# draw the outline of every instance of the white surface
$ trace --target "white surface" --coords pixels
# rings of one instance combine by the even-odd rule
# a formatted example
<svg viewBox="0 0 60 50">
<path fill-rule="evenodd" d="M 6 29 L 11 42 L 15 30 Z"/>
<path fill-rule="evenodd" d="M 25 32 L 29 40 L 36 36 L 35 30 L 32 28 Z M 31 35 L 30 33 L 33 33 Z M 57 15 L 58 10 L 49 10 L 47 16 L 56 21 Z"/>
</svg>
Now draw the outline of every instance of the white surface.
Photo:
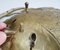
<svg viewBox="0 0 60 50">
<path fill-rule="evenodd" d="M 24 7 L 24 4 L 26 1 L 29 2 L 29 7 L 35 7 L 33 8 L 42 7 L 52 7 L 59 8 L 60 10 L 60 0 L 0 0 L 0 14 L 12 8 L 20 7 Z"/>
</svg>

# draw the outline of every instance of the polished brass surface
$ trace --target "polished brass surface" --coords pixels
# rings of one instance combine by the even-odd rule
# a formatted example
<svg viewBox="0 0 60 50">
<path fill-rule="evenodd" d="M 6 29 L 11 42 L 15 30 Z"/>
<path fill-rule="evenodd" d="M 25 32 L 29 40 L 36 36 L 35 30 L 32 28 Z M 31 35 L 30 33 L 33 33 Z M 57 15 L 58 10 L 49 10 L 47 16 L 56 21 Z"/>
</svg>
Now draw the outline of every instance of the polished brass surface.
<svg viewBox="0 0 60 50">
<path fill-rule="evenodd" d="M 56 16 L 55 18 L 46 14 L 48 13 L 46 12 L 42 9 L 29 9 L 28 13 L 25 13 L 25 11 L 22 11 L 21 14 L 18 14 L 14 16 L 8 20 L 5 21 L 5 23 L 7 23 L 9 27 L 9 30 L 15 31 L 14 34 L 14 35 L 12 35 L 9 39 L 9 41 L 7 38 L 7 42 L 4 43 L 2 47 L 3 50 L 60 50 L 60 46 L 59 41 L 58 41 L 54 32 L 52 33 L 53 32 L 49 29 L 52 27 L 54 28 L 56 24 L 57 20 L 56 22 Z M 31 37 L 33 33 L 35 34 L 34 37 Z M 46 10 L 50 13 L 53 13 L 49 10 Z M 13 34 L 13 32 L 11 33 Z"/>
</svg>

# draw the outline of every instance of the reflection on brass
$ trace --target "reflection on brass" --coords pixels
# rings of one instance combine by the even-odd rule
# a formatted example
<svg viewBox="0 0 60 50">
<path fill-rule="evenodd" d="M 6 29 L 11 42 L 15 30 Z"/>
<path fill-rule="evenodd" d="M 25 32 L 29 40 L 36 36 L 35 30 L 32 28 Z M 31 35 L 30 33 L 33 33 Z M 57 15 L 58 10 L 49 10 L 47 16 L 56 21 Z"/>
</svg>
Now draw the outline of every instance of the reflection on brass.
<svg viewBox="0 0 60 50">
<path fill-rule="evenodd" d="M 32 50 L 33 49 L 35 45 L 36 35 L 35 33 L 31 33 L 33 34 L 29 37 L 30 41 L 30 50 Z"/>
<path fill-rule="evenodd" d="M 26 11 L 22 10 L 21 13 L 22 14 L 17 14 L 11 18 L 4 21 L 6 23 L 8 24 L 6 25 L 11 26 L 9 28 L 11 29 L 7 29 L 10 31 L 4 31 L 8 33 L 6 34 L 15 34 L 13 35 L 8 38 L 10 40 L 6 40 L 8 41 L 4 43 L 2 47 L 3 50 L 60 50 L 60 42 L 59 44 L 60 40 L 59 41 L 60 33 L 59 35 L 60 31 L 59 33 L 60 29 L 60 23 L 59 23 L 60 20 L 57 20 L 60 19 L 60 16 L 59 18 L 60 15 L 58 15 L 56 14 L 59 13 L 60 14 L 58 11 L 60 11 L 59 9 L 49 8 L 42 8 L 32 9 L 32 8 L 27 10 L 29 10 L 29 13 L 23 13 Z M 55 23 L 57 23 L 58 21 L 58 24 Z M 58 16 L 58 18 L 56 17 Z M 13 21 L 13 25 L 12 23 Z M 17 20 L 14 20 L 15 19 Z"/>
</svg>

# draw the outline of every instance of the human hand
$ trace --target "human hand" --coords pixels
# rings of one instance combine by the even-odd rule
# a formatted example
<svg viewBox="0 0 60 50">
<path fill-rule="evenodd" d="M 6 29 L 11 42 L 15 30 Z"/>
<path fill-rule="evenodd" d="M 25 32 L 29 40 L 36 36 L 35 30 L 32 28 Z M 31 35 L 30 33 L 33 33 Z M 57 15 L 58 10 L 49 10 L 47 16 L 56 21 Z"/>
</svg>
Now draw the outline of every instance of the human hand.
<svg viewBox="0 0 60 50">
<path fill-rule="evenodd" d="M 7 36 L 4 31 L 3 33 L 3 30 L 8 26 L 4 23 L 0 22 L 0 46 L 6 41 L 7 37 Z M 0 50 L 2 50 L 1 47 Z"/>
</svg>

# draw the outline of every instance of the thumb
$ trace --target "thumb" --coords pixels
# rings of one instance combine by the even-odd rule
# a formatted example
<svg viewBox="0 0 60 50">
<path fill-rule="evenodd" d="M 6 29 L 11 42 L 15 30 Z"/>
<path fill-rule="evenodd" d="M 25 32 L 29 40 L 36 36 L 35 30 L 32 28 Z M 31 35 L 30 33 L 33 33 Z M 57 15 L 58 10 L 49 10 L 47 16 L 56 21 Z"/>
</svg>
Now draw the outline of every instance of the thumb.
<svg viewBox="0 0 60 50">
<path fill-rule="evenodd" d="M 6 41 L 7 37 L 5 33 L 1 31 L 0 32 L 0 45 L 1 45 Z"/>
</svg>

